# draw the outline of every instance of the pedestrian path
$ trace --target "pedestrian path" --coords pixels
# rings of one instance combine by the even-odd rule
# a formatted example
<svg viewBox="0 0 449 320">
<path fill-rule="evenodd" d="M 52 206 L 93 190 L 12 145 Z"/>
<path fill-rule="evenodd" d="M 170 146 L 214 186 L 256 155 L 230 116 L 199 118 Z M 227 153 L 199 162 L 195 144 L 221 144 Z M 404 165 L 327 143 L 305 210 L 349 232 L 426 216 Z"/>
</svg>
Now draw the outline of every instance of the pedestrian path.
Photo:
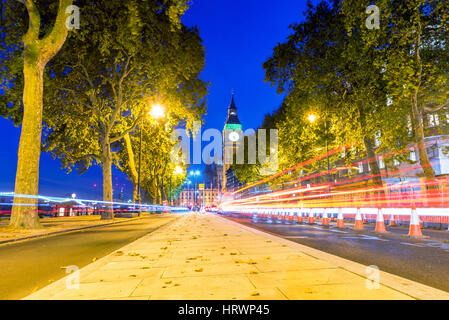
<svg viewBox="0 0 449 320">
<path fill-rule="evenodd" d="M 80 270 L 79 288 L 73 284 L 76 277 L 64 278 L 30 295 L 25 299 L 153 299 L 162 300 L 183 299 L 192 300 L 215 299 L 376 299 L 449 299 L 449 294 L 381 271 L 378 278 L 373 269 L 368 269 L 364 266 L 239 224 L 214 214 L 197 214 L 189 213 L 171 223 L 107 256 L 94 262 Z M 367 281 L 367 277 L 374 279 L 379 278 L 379 282 Z"/>
</svg>

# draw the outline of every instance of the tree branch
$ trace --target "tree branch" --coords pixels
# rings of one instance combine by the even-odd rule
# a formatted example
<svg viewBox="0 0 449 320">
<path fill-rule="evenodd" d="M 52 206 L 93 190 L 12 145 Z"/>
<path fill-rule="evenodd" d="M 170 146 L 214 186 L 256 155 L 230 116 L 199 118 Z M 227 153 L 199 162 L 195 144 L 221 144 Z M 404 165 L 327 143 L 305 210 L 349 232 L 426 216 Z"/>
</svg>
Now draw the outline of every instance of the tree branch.
<svg viewBox="0 0 449 320">
<path fill-rule="evenodd" d="M 25 5 L 26 8 L 28 13 L 29 19 L 29 24 L 27 32 L 23 37 L 23 41 L 25 44 L 30 43 L 37 40 L 39 36 L 40 24 L 40 15 L 38 9 L 32 0 L 17 0 L 20 2 Z"/>
<path fill-rule="evenodd" d="M 124 136 L 128 134 L 132 131 L 135 130 L 139 121 L 140 117 L 138 118 L 136 118 L 133 125 L 118 136 L 111 138 L 110 139 L 110 143 L 112 143 L 121 140 Z"/>
<path fill-rule="evenodd" d="M 41 51 L 44 64 L 51 60 L 61 48 L 65 41 L 68 33 L 68 29 L 66 25 L 66 16 L 67 18 L 66 9 L 72 4 L 73 0 L 59 0 L 59 5 L 56 20 L 51 31 L 46 35 L 45 35 L 43 39 L 39 41 L 40 45 L 39 46 Z M 31 0 L 26 0 L 27 2 L 31 2 Z"/>
</svg>

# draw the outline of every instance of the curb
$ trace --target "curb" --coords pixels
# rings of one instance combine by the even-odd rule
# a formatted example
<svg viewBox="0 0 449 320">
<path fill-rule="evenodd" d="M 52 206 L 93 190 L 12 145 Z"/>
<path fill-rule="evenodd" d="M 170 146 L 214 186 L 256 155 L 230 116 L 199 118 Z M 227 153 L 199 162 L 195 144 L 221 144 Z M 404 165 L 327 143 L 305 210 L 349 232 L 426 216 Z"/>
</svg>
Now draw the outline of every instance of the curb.
<svg viewBox="0 0 449 320">
<path fill-rule="evenodd" d="M 89 226 L 82 227 L 70 229 L 57 231 L 30 236 L 19 238 L 7 240 L 0 241 L 0 246 L 31 240 L 59 235 L 83 230 L 88 229 L 118 224 L 141 219 L 145 217 L 138 217 L 134 218 L 130 218 L 129 220 L 119 221 L 109 223 L 93 225 Z"/>
<path fill-rule="evenodd" d="M 224 221 L 237 225 L 242 228 L 253 233 L 262 235 L 273 240 L 280 242 L 309 255 L 326 261 L 348 271 L 358 275 L 366 279 L 366 270 L 367 266 L 361 264 L 326 252 L 303 245 L 269 233 L 243 225 L 239 223 L 217 215 L 218 218 Z M 381 284 L 418 300 L 449 300 L 449 293 L 442 290 L 438 289 L 386 272 L 379 270 L 380 274 Z"/>
</svg>

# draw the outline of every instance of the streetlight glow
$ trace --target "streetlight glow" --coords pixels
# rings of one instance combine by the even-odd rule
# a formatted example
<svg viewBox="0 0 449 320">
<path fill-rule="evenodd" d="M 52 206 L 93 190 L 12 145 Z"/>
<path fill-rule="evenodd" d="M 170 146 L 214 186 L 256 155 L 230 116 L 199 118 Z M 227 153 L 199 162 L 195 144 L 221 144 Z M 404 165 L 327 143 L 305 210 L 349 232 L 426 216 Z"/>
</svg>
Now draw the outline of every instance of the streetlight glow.
<svg viewBox="0 0 449 320">
<path fill-rule="evenodd" d="M 183 170 L 180 166 L 176 166 L 174 170 L 174 174 L 178 175 L 182 175 L 183 174 Z"/>
<path fill-rule="evenodd" d="M 163 117 L 165 112 L 163 107 L 159 104 L 156 104 L 152 106 L 150 113 L 151 117 L 155 119 L 158 119 Z"/>
<path fill-rule="evenodd" d="M 317 117 L 315 114 L 311 114 L 308 116 L 308 120 L 310 123 L 314 123 L 316 121 Z"/>
</svg>

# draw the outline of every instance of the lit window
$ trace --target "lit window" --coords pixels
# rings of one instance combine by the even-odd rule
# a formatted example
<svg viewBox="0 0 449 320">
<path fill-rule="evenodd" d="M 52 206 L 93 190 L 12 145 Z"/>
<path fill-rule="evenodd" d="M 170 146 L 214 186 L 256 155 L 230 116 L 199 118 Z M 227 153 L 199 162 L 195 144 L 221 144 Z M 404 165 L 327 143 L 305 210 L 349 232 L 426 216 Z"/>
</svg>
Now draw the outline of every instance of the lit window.
<svg viewBox="0 0 449 320">
<path fill-rule="evenodd" d="M 381 143 L 380 139 L 381 137 L 381 132 L 379 129 L 377 132 L 376 130 L 375 137 L 375 147 L 379 147 Z"/>
<path fill-rule="evenodd" d="M 379 157 L 379 167 L 380 169 L 384 169 L 385 168 L 385 164 L 383 158 L 381 157 Z"/>
<path fill-rule="evenodd" d="M 359 163 L 358 166 L 359 173 L 363 173 L 363 163 Z"/>
<path fill-rule="evenodd" d="M 428 123 L 430 127 L 434 127 L 439 125 L 439 118 L 437 114 L 433 114 L 435 115 L 430 114 L 429 116 L 428 114 Z"/>
<path fill-rule="evenodd" d="M 412 161 L 416 161 L 416 155 L 415 151 L 411 151 L 410 154 L 410 160 Z"/>
</svg>

